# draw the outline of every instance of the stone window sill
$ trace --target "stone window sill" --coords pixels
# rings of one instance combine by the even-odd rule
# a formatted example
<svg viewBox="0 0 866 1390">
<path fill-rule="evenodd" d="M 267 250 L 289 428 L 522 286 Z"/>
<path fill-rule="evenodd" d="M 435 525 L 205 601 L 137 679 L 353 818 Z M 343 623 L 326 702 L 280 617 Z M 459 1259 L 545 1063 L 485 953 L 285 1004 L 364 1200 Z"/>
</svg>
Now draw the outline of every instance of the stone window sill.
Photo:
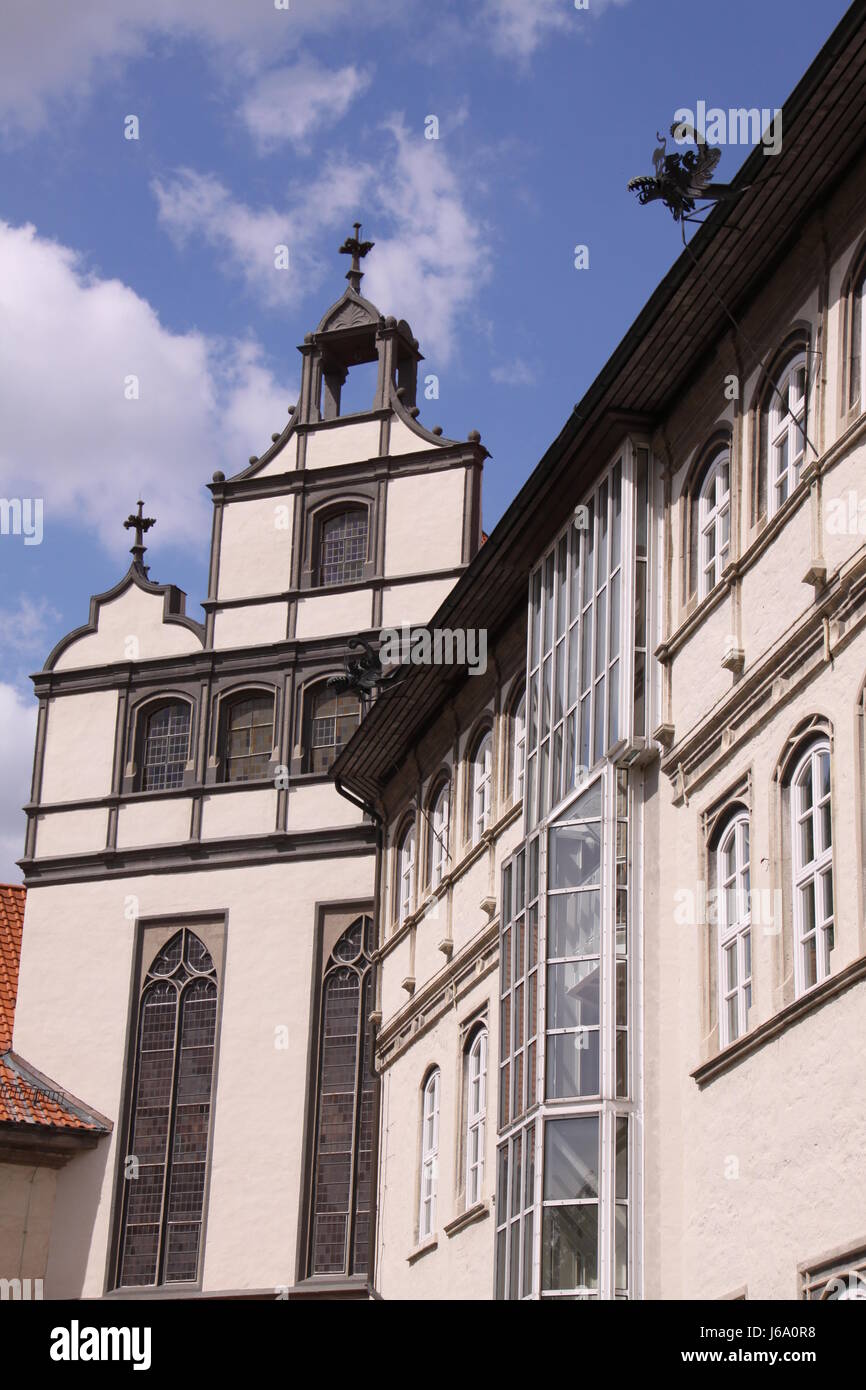
<svg viewBox="0 0 866 1390">
<path fill-rule="evenodd" d="M 438 1248 L 438 1238 L 435 1236 L 427 1238 L 412 1251 L 407 1257 L 407 1264 L 413 1265 L 429 1253 Z"/>
<path fill-rule="evenodd" d="M 777 1038 L 801 1020 L 866 978 L 866 956 L 862 956 L 838 973 L 829 977 L 820 984 L 782 1008 L 778 1013 L 693 1070 L 690 1074 L 701 1089 L 762 1048 L 767 1043 Z"/>
<path fill-rule="evenodd" d="M 450 1239 L 466 1228 L 489 1216 L 490 1210 L 487 1202 L 482 1200 L 466 1210 L 444 1227 L 445 1234 Z"/>
</svg>

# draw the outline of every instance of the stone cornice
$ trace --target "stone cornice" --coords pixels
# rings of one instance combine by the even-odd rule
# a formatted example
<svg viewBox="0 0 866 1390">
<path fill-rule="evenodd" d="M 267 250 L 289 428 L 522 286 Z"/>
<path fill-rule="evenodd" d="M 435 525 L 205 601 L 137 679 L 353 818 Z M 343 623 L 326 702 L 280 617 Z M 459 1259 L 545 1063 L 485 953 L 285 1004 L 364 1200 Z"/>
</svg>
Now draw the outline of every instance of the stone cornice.
<svg viewBox="0 0 866 1390">
<path fill-rule="evenodd" d="M 781 637 L 752 670 L 747 671 L 731 690 L 687 735 L 673 744 L 662 760 L 662 772 L 679 783 L 675 799 L 676 805 L 711 776 L 722 761 L 729 760 L 733 751 L 750 740 L 759 728 L 819 672 L 829 658 L 848 646 L 866 622 L 866 546 L 862 548 L 830 581 L 824 591 L 798 623 Z"/>
<path fill-rule="evenodd" d="M 497 967 L 499 954 L 499 923 L 497 917 L 475 935 L 469 945 L 413 996 L 379 1033 L 376 1040 L 377 1069 L 382 1073 L 424 1032 L 447 1010 Z"/>
</svg>

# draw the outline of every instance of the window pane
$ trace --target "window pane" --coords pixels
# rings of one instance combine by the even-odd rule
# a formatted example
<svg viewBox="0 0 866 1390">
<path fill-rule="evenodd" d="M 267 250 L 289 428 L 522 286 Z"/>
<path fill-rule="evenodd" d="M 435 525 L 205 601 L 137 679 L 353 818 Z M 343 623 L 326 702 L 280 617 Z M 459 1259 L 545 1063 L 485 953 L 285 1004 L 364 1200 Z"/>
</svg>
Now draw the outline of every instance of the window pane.
<svg viewBox="0 0 866 1390">
<path fill-rule="evenodd" d="M 582 887 L 599 881 L 601 854 L 600 826 L 589 824 L 554 827 L 551 832 L 550 847 L 550 888 L 555 889 Z"/>
<path fill-rule="evenodd" d="M 584 1288 L 596 1289 L 598 1281 L 598 1211 L 595 1205 L 545 1208 L 543 1212 L 542 1239 L 542 1285 L 545 1290 Z"/>
<path fill-rule="evenodd" d="M 547 1064 L 546 1087 L 547 1095 L 552 1099 L 598 1095 L 600 1074 L 599 1033 L 596 1028 L 579 1033 L 549 1034 L 547 1038 Z"/>
<path fill-rule="evenodd" d="M 586 892 L 550 895 L 548 899 L 548 953 L 550 958 L 571 957 L 597 954 L 600 940 L 600 898 L 597 889 Z"/>
<path fill-rule="evenodd" d="M 618 1202 L 615 1207 L 615 1286 L 617 1290 L 628 1290 L 628 1207 Z"/>
<path fill-rule="evenodd" d="M 598 1193 L 599 1137 L 599 1116 L 582 1116 L 568 1119 L 548 1121 L 545 1130 L 544 1200 L 572 1200 L 597 1197 Z"/>
<path fill-rule="evenodd" d="M 583 961 L 549 966 L 547 974 L 547 1024 L 549 1029 L 586 1027 L 596 1027 L 599 1022 L 600 988 L 600 974 L 598 961 Z"/>
</svg>

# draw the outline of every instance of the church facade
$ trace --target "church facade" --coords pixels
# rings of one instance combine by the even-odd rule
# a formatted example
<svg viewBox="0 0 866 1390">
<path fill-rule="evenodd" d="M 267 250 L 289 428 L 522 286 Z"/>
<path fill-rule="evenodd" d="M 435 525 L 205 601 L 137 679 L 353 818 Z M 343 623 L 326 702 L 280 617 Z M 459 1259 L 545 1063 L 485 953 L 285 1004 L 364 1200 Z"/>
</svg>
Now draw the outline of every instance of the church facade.
<svg viewBox="0 0 866 1390">
<path fill-rule="evenodd" d="M 40 708 L 25 858 L 27 904 L 15 1026 L 17 1049 L 114 1122 L 112 1135 L 58 1174 L 46 1278 L 47 1297 L 101 1296 L 118 1290 L 244 1294 L 303 1288 L 310 1277 L 349 1294 L 369 1287 L 377 1114 L 364 1041 L 371 973 L 376 834 L 362 810 L 337 793 L 328 767 L 360 721 L 359 697 L 328 682 L 344 672 L 352 641 L 429 618 L 480 544 L 480 486 L 485 450 L 477 438 L 452 442 L 418 424 L 415 394 L 421 353 L 407 323 L 384 317 L 360 294 L 362 245 L 356 239 L 349 288 L 304 342 L 300 400 L 271 446 L 235 478 L 213 477 L 214 526 L 205 625 L 189 619 L 179 590 L 153 582 L 143 561 L 149 518 L 133 514 L 133 564 L 117 586 L 91 600 L 89 621 L 58 644 L 35 681 Z M 363 409 L 345 410 L 347 378 L 365 374 L 370 396 Z"/>
<path fill-rule="evenodd" d="M 384 317 L 360 293 L 364 244 L 356 227 L 348 290 L 303 343 L 302 393 L 285 429 L 234 479 L 215 475 L 212 555 L 205 625 L 187 618 L 181 592 L 148 577 L 143 507 L 131 518 L 133 564 L 35 678 L 40 711 L 24 866 L 27 896 L 14 1031 L 15 1054 L 86 1104 L 94 1132 L 56 1174 L 52 1226 L 39 1269 L 47 1297 L 538 1299 L 849 1299 L 866 1295 L 866 1081 L 860 1061 L 866 1037 L 866 358 L 866 119 L 847 99 L 862 86 L 866 25 L 851 10 L 784 107 L 774 154 L 759 145 L 667 275 L 488 539 L 481 534 L 482 441 L 453 442 L 418 422 L 419 346 L 406 322 Z M 461 639 L 426 656 L 382 672 L 374 652 L 384 630 L 406 626 Z M 371 405 L 350 412 L 350 377 L 371 368 Z"/>
</svg>

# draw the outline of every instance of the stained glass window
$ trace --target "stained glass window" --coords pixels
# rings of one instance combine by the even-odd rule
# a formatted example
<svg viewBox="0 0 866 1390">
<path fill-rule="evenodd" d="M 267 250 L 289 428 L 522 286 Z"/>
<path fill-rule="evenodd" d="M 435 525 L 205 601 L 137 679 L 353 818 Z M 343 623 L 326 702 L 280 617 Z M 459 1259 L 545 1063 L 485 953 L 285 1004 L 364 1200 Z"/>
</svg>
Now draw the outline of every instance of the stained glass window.
<svg viewBox="0 0 866 1390">
<path fill-rule="evenodd" d="M 371 983 L 372 921 L 367 916 L 358 918 L 338 940 L 325 964 L 321 995 L 309 1261 L 309 1275 L 354 1275 L 368 1273 L 371 1229 L 376 1082 L 371 1063 L 371 1035 L 368 1023 Z"/>
<path fill-rule="evenodd" d="M 274 700 L 269 694 L 234 701 L 229 707 L 226 722 L 225 780 L 229 782 L 244 782 L 267 777 L 273 753 L 274 731 Z"/>
<path fill-rule="evenodd" d="M 312 695 L 309 723 L 308 771 L 321 774 L 327 772 L 360 723 L 361 711 L 360 703 L 357 697 L 345 693 L 336 694 L 325 686 Z"/>
<path fill-rule="evenodd" d="M 199 1269 L 210 1124 L 217 1007 L 217 977 L 213 960 L 201 940 L 185 927 L 166 944 L 149 967 L 140 998 L 134 1065 L 132 1111 L 122 1179 L 122 1211 L 117 1276 L 119 1287 L 140 1287 L 196 1281 Z"/>
</svg>

